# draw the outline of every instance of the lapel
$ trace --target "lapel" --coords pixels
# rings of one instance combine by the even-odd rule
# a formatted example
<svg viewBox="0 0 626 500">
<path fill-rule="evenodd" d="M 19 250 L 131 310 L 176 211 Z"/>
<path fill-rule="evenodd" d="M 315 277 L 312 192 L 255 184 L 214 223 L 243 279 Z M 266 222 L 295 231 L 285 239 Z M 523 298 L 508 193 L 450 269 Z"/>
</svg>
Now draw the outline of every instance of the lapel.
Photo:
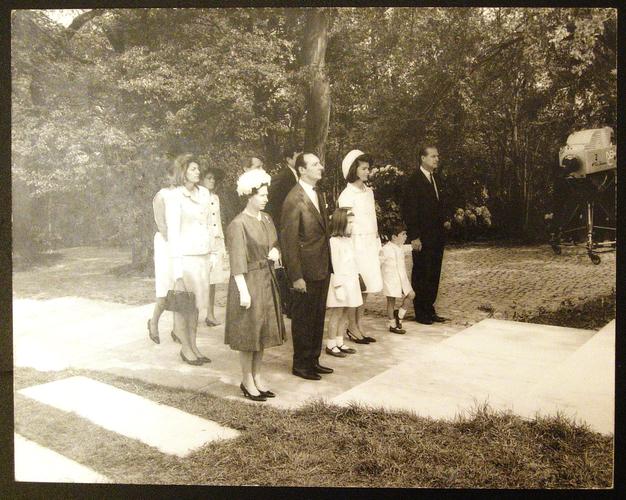
<svg viewBox="0 0 626 500">
<path fill-rule="evenodd" d="M 431 196 L 434 202 L 438 202 L 438 201 L 433 184 L 429 181 L 419 167 L 417 169 L 417 175 L 418 181 Z"/>
<path fill-rule="evenodd" d="M 296 185 L 301 198 L 303 202 L 304 206 L 308 208 L 309 212 L 311 212 L 318 221 L 324 230 L 326 229 L 326 225 L 325 225 L 321 211 L 324 210 L 322 203 L 321 197 L 318 195 L 318 199 L 320 206 L 320 210 L 319 212 L 313 203 L 300 184 L 296 184 Z"/>
</svg>

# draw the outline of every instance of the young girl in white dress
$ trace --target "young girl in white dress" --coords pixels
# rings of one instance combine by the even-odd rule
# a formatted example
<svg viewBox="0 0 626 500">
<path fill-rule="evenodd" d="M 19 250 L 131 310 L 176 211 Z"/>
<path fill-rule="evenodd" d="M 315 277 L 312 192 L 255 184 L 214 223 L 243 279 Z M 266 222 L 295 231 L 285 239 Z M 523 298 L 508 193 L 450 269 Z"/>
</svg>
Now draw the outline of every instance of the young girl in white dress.
<svg viewBox="0 0 626 500">
<path fill-rule="evenodd" d="M 347 325 L 349 312 L 362 305 L 363 303 L 359 281 L 359 274 L 351 235 L 354 216 L 348 208 L 337 208 L 332 216 L 330 246 L 333 271 L 331 275 L 327 298 L 328 318 L 328 327 L 326 353 L 336 357 L 344 357 L 357 351 L 343 345 L 343 332 Z"/>
</svg>

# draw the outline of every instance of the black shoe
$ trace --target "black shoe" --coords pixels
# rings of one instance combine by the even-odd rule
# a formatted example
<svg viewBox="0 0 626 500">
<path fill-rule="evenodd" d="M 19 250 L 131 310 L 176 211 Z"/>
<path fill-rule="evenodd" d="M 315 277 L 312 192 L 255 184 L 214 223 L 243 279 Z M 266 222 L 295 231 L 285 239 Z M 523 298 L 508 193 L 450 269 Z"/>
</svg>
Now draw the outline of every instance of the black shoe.
<svg viewBox="0 0 626 500">
<path fill-rule="evenodd" d="M 335 371 L 331 368 L 325 367 L 317 363 L 313 368 L 317 374 L 329 374 L 334 372 Z"/>
<path fill-rule="evenodd" d="M 442 317 L 437 315 L 438 314 L 433 314 L 431 318 L 432 321 L 435 322 L 443 322 L 447 321 L 447 318 Z"/>
<path fill-rule="evenodd" d="M 148 319 L 147 325 L 149 336 L 150 339 L 156 344 L 160 344 L 160 341 L 158 333 L 153 335 L 150 325 L 151 319 Z"/>
<path fill-rule="evenodd" d="M 266 397 L 265 396 L 261 394 L 257 395 L 252 395 L 246 388 L 243 383 L 240 383 L 240 388 L 244 395 L 244 397 L 254 401 L 266 401 Z"/>
<path fill-rule="evenodd" d="M 205 363 L 199 359 L 193 360 L 187 359 L 181 350 L 180 355 L 181 357 L 184 362 L 191 365 L 195 366 L 199 366 Z"/>
<path fill-rule="evenodd" d="M 415 321 L 419 323 L 429 325 L 433 324 L 433 320 L 429 318 L 423 317 L 417 317 L 416 315 Z"/>
<path fill-rule="evenodd" d="M 263 396 L 267 398 L 273 398 L 277 395 L 276 394 L 269 390 L 265 391 L 261 391 L 259 388 L 259 393 Z"/>
<path fill-rule="evenodd" d="M 361 344 L 368 344 L 371 342 L 364 337 L 363 338 L 357 337 L 348 330 L 346 330 L 346 334 L 348 337 L 348 339 L 356 343 Z"/>
<path fill-rule="evenodd" d="M 321 376 L 313 371 L 307 370 L 296 369 L 292 369 L 292 374 L 301 378 L 309 380 L 321 380 Z"/>
<path fill-rule="evenodd" d="M 357 352 L 355 349 L 348 347 L 344 345 L 340 345 L 342 346 L 337 346 L 340 351 L 347 354 L 353 354 Z"/>
<path fill-rule="evenodd" d="M 337 346 L 336 346 L 331 349 L 327 347 L 325 348 L 325 352 L 330 355 L 333 356 L 343 358 L 347 356 L 347 354 L 346 354 L 340 350 Z"/>
<path fill-rule="evenodd" d="M 179 338 L 174 334 L 174 331 L 172 331 L 171 334 L 172 340 L 177 343 L 180 344 L 181 344 L 181 342 Z"/>
<path fill-rule="evenodd" d="M 406 332 L 404 329 L 395 327 L 389 327 L 389 331 L 393 333 L 400 334 L 405 334 Z"/>
<path fill-rule="evenodd" d="M 372 337 L 366 336 L 362 337 L 369 343 L 371 343 L 376 342 L 376 339 Z"/>
</svg>

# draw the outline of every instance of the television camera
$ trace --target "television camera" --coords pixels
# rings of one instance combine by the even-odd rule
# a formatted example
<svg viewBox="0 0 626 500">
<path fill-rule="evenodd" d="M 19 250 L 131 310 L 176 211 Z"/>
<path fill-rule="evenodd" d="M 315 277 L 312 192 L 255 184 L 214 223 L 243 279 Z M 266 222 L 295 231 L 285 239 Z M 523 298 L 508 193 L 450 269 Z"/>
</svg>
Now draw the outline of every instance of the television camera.
<svg viewBox="0 0 626 500">
<path fill-rule="evenodd" d="M 594 264 L 599 264 L 601 260 L 598 254 L 615 250 L 616 218 L 615 214 L 616 178 L 617 163 L 616 146 L 612 142 L 613 129 L 609 127 L 582 130 L 570 134 L 565 145 L 559 150 L 559 166 L 560 170 L 554 185 L 556 205 L 550 240 L 551 248 L 557 255 L 561 253 L 561 245 L 567 241 L 575 245 L 584 237 L 588 256 Z M 599 219 L 603 225 L 597 225 Z"/>
</svg>

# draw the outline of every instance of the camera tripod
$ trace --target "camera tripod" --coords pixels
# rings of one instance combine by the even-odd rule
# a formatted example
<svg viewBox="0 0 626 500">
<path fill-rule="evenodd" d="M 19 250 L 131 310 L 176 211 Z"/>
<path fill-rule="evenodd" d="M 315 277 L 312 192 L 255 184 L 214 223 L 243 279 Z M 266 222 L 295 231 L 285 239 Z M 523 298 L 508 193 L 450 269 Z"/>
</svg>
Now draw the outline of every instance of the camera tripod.
<svg viewBox="0 0 626 500">
<path fill-rule="evenodd" d="M 550 246 L 555 254 L 561 255 L 561 245 L 578 245 L 583 234 L 588 256 L 593 264 L 597 265 L 602 261 L 598 254 L 615 251 L 616 245 L 616 225 L 615 208 L 610 207 L 606 196 L 611 194 L 615 202 L 616 184 L 615 170 L 588 176 L 584 178 L 566 178 L 565 181 L 572 196 L 568 198 L 569 204 L 573 200 L 575 204 L 565 223 L 561 225 L 559 220 L 555 221 L 550 237 Z M 598 241 L 599 230 L 611 235 L 613 239 Z M 597 215 L 603 216 L 607 225 L 599 225 L 595 223 Z M 567 210 L 567 206 L 563 206 L 563 211 Z"/>
</svg>

